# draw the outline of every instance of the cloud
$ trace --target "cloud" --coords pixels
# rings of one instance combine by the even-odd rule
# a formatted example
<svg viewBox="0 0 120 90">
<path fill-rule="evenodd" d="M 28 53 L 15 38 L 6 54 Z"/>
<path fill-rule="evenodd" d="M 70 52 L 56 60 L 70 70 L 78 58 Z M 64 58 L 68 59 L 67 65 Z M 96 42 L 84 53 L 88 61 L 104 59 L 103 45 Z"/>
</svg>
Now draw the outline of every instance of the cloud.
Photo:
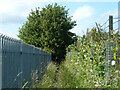
<svg viewBox="0 0 120 90">
<path fill-rule="evenodd" d="M 76 28 L 71 29 L 71 32 L 76 33 L 78 35 L 82 35 L 86 33 L 87 28 L 85 27 L 90 27 L 88 26 L 92 23 L 88 21 L 92 19 L 90 18 L 93 18 L 95 11 L 95 9 L 90 6 L 88 6 L 84 5 L 84 6 L 77 8 L 73 15 L 72 14 L 73 18 L 72 19 L 76 21 L 77 21 L 77 26 L 74 27 Z"/>
<path fill-rule="evenodd" d="M 17 33 L 17 27 L 18 25 L 16 24 L 19 24 L 19 26 L 26 21 L 26 18 L 31 10 L 31 9 L 35 9 L 33 8 L 40 6 L 38 7 L 42 7 L 44 1 L 45 2 L 117 2 L 120 0 L 1 0 L 0 3 L 0 24 L 12 24 L 16 25 L 13 27 L 16 28 L 16 32 L 15 30 L 14 33 Z M 104 13 L 104 15 L 101 15 L 96 18 L 101 18 L 100 20 L 96 19 L 92 16 L 94 16 L 94 8 L 93 8 L 89 6 L 83 6 L 81 7 L 80 7 L 76 10 L 72 16 L 73 16 L 74 20 L 80 21 L 82 21 L 76 24 L 79 25 L 75 27 L 72 31 L 73 31 L 79 35 L 84 32 L 86 31 L 83 31 L 87 29 L 85 28 L 90 26 L 88 25 L 92 25 L 94 24 L 90 24 L 92 23 L 90 22 L 95 23 L 93 22 L 98 20 L 101 24 L 102 23 L 109 17 L 107 15 L 111 13 L 115 14 L 114 12 L 110 11 Z M 3 29 L 6 28 L 2 26 L 2 29 L 0 31 L 1 32 L 8 35 L 9 36 L 11 36 L 17 38 L 16 34 L 11 34 L 14 32 L 10 32 L 13 30 Z"/>
<path fill-rule="evenodd" d="M 95 15 L 94 12 L 95 11 L 93 8 L 93 13 L 88 15 L 90 17 L 84 16 L 82 17 L 84 18 L 80 18 L 79 16 L 81 15 L 78 15 L 78 19 L 77 17 L 76 19 L 80 21 L 78 23 L 77 21 L 77 26 L 71 30 L 72 32 L 76 33 L 76 34 L 81 36 L 86 33 L 87 28 L 92 29 L 90 28 L 96 27 L 95 22 L 96 22 L 101 25 L 103 25 L 103 24 L 105 25 L 102 27 L 104 30 L 104 27 L 105 29 L 106 27 L 105 31 L 109 31 L 107 30 L 110 28 L 106 28 L 108 26 L 109 24 L 109 20 L 108 22 L 107 20 L 109 19 L 109 15 L 112 15 L 113 17 L 114 18 L 118 17 L 118 9 L 110 10 L 106 11 L 103 13 L 99 15 Z M 117 29 L 118 27 L 118 23 L 116 23 L 113 25 L 113 29 Z M 118 19 L 113 19 L 113 22 L 116 22 Z M 104 23 L 106 22 L 107 21 L 107 23 L 105 24 Z M 79 13 L 79 11 L 77 12 Z"/>
<path fill-rule="evenodd" d="M 77 35 L 81 35 L 80 36 L 86 33 L 87 28 L 92 29 L 90 28 L 96 27 L 95 22 L 96 22 L 101 25 L 103 25 L 104 24 L 103 28 L 102 26 L 103 30 L 105 27 L 106 29 L 104 30 L 107 31 L 108 31 L 109 28 L 106 28 L 106 27 L 110 24 L 109 23 L 107 20 L 109 19 L 109 15 L 112 15 L 113 17 L 114 18 L 118 17 L 118 9 L 113 9 L 115 10 L 109 10 L 105 12 L 98 16 L 94 16 L 94 15 L 90 18 L 86 19 L 88 20 L 83 20 L 79 21 L 78 26 L 77 26 L 71 30 L 73 32 L 77 34 Z M 118 23 L 115 23 L 113 26 L 113 28 L 114 30 L 118 28 Z M 118 19 L 113 19 L 113 22 L 116 22 Z M 107 21 L 107 23 L 105 24 L 104 23 Z M 84 33 L 83 32 L 84 30 Z"/>
<path fill-rule="evenodd" d="M 94 9 L 92 7 L 88 6 L 81 6 L 83 7 L 79 7 L 75 12 L 73 15 L 73 20 L 80 20 L 85 19 L 92 16 L 94 12 Z"/>
<path fill-rule="evenodd" d="M 35 0 L 28 0 L 30 1 L 26 0 L 12 0 L 12 3 L 11 0 L 2 0 L 0 3 L 0 15 L 2 18 L 1 20 L 0 18 L 0 23 L 21 23 L 22 22 L 23 23 L 29 14 L 31 10 L 31 9 L 35 9 L 35 7 L 41 6 L 42 3 L 36 1 L 35 3 Z"/>
<path fill-rule="evenodd" d="M 9 16 L 5 14 L 5 15 L 2 16 L 2 22 L 0 23 L 5 24 L 23 24 L 23 21 L 24 23 L 27 19 L 23 16 L 17 15 L 9 15 Z"/>
</svg>

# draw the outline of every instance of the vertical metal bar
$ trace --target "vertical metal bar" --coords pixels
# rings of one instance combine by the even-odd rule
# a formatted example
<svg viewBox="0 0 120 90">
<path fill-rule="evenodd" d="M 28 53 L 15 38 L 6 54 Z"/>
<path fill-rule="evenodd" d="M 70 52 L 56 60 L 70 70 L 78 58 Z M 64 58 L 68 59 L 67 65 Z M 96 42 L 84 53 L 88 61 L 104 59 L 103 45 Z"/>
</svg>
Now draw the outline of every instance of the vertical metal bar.
<svg viewBox="0 0 120 90">
<path fill-rule="evenodd" d="M 21 75 L 20 80 L 20 88 L 22 88 L 23 82 L 22 84 L 23 80 L 23 68 L 22 70 L 23 64 L 23 59 L 22 61 L 23 57 L 22 59 L 23 55 L 23 41 L 21 39 L 20 44 L 20 70 L 21 74 L 20 77 Z"/>
<path fill-rule="evenodd" d="M 51 59 L 51 53 L 46 52 L 43 50 L 37 48 L 36 49 L 34 45 L 33 49 L 30 45 L 23 43 L 23 41 L 21 41 L 19 42 L 14 39 L 7 37 L 3 37 L 1 34 L 0 36 L 0 88 L 1 90 L 4 86 L 4 88 L 8 88 L 8 86 L 13 87 L 17 87 L 21 88 L 23 85 L 23 79 L 24 79 L 28 80 L 30 77 L 31 70 L 39 68 L 44 68 L 45 71 L 47 69 L 43 67 L 46 67 L 48 61 L 49 63 Z M 13 80 L 13 83 L 16 83 L 12 85 L 11 86 L 12 82 L 11 82 L 14 78 L 15 80 L 16 74 L 18 74 L 21 73 L 21 75 L 17 77 L 17 83 L 16 81 L 14 82 Z M 8 85 L 5 84 L 10 80 L 11 83 L 8 83 Z M 3 82 L 3 79 L 5 79 L 7 80 Z M 32 57 L 32 54 L 36 54 L 34 55 Z M 4 57 L 2 56 L 4 53 Z M 39 64 L 42 63 L 43 65 Z M 8 71 L 3 71 L 6 70 Z M 4 66 L 3 64 L 4 62 Z M 7 74 L 8 72 L 8 76 Z M 19 52 L 21 53 L 18 53 Z M 19 77 L 21 78 L 18 78 Z"/>
<path fill-rule="evenodd" d="M 0 35 L 0 90 L 2 89 L 2 35 Z"/>
<path fill-rule="evenodd" d="M 113 16 L 110 15 L 109 18 L 109 38 L 112 38 L 113 36 L 113 31 L 112 33 L 113 29 Z"/>
<path fill-rule="evenodd" d="M 120 0 L 118 3 L 118 21 L 120 20 Z M 118 25 L 119 34 L 120 36 L 120 22 L 118 22 Z M 119 37 L 119 38 L 120 38 L 120 37 Z"/>
<path fill-rule="evenodd" d="M 117 59 L 118 62 L 117 65 L 118 63 L 118 70 L 120 70 L 120 22 L 118 22 L 118 56 L 117 55 L 118 59 L 117 57 L 118 61 Z M 120 20 L 120 2 L 119 0 L 118 7 L 118 21 Z M 120 89 L 120 77 L 119 77 L 118 82 L 118 85 Z M 119 75 L 120 76 L 120 73 L 118 71 L 118 77 Z"/>
<path fill-rule="evenodd" d="M 108 45 L 109 43 L 108 48 L 108 57 L 109 65 L 108 63 L 109 67 L 109 77 L 111 78 L 109 78 L 111 85 L 112 83 L 112 75 L 111 77 L 112 72 L 110 70 L 112 69 L 112 65 L 111 64 L 114 59 L 113 58 L 113 49 L 112 51 L 113 47 L 113 41 L 112 43 L 113 34 L 113 16 L 110 15 L 109 18 L 109 41 Z"/>
</svg>

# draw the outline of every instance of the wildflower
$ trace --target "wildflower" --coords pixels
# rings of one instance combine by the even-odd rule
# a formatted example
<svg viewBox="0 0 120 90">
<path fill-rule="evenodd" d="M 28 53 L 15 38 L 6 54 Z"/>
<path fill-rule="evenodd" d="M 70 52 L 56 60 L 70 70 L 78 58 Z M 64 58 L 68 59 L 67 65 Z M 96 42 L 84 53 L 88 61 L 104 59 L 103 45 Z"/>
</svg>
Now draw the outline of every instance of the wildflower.
<svg viewBox="0 0 120 90">
<path fill-rule="evenodd" d="M 79 60 L 76 61 L 79 62 Z"/>
<path fill-rule="evenodd" d="M 115 71 L 116 73 L 120 71 L 118 70 Z"/>
<path fill-rule="evenodd" d="M 96 87 L 100 86 L 102 85 L 98 84 L 102 82 L 97 83 L 99 82 L 93 82 L 96 83 L 95 86 Z"/>
<path fill-rule="evenodd" d="M 98 82 L 93 82 L 96 84 L 98 84 Z"/>
<path fill-rule="evenodd" d="M 92 72 L 92 69 L 90 69 L 90 72 Z"/>
<path fill-rule="evenodd" d="M 95 46 L 96 48 L 96 43 Z"/>
<path fill-rule="evenodd" d="M 85 52 L 85 50 L 82 51 Z"/>
<path fill-rule="evenodd" d="M 83 56 L 86 57 L 86 55 Z"/>
<path fill-rule="evenodd" d="M 77 65 L 79 63 L 77 62 L 74 64 Z"/>
<path fill-rule="evenodd" d="M 115 65 L 115 61 L 112 61 L 112 65 Z"/>
<path fill-rule="evenodd" d="M 70 61 L 73 62 L 73 60 Z"/>
<path fill-rule="evenodd" d="M 80 57 L 77 58 L 80 59 Z"/>
<path fill-rule="evenodd" d="M 95 87 L 101 86 L 102 85 L 95 84 Z"/>
<path fill-rule="evenodd" d="M 110 60 L 108 60 L 108 63 L 110 63 Z"/>
<path fill-rule="evenodd" d="M 91 75 L 91 77 L 94 77 L 94 75 Z"/>
<path fill-rule="evenodd" d="M 96 84 L 95 87 L 98 87 L 100 85 Z"/>
</svg>

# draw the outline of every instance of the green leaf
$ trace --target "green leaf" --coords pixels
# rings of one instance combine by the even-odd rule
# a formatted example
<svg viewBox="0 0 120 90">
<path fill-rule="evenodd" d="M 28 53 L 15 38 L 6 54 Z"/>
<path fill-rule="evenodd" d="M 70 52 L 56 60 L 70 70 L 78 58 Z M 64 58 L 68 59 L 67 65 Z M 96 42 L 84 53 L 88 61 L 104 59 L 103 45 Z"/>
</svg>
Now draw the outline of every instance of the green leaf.
<svg viewBox="0 0 120 90">
<path fill-rule="evenodd" d="M 114 54 L 114 60 L 116 60 L 116 51 Z"/>
<path fill-rule="evenodd" d="M 33 45 L 37 46 L 35 47 L 46 48 L 44 49 L 52 53 L 53 58 L 56 57 L 54 58 L 58 57 L 59 59 L 58 61 L 65 58 L 65 54 L 66 47 L 75 42 L 76 42 L 77 38 L 76 34 L 71 32 L 70 33 L 70 29 L 74 28 L 75 25 L 76 27 L 76 22 L 74 21 L 72 21 L 72 17 L 69 17 L 68 10 L 66 10 L 66 8 L 55 3 L 56 4 L 49 4 L 43 8 L 42 7 L 42 11 L 39 7 L 34 10 L 31 10 L 31 11 L 27 19 L 26 24 L 25 22 L 21 28 L 19 28 L 19 33 L 18 37 L 24 41 L 26 43 Z"/>
</svg>

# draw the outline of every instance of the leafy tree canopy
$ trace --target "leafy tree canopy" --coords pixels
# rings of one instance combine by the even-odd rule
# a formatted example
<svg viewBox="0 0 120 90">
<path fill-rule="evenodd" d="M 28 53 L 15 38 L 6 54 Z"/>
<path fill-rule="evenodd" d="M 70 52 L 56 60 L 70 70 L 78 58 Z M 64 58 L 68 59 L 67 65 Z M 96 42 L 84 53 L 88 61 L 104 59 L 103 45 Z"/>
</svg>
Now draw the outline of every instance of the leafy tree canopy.
<svg viewBox="0 0 120 90">
<path fill-rule="evenodd" d="M 68 17 L 68 10 L 66 10 L 64 6 L 57 5 L 57 3 L 51 5 L 50 4 L 45 7 L 44 9 L 43 7 L 41 11 L 39 7 L 34 11 L 32 9 L 29 15 L 25 24 L 20 28 L 19 29 L 19 33 L 18 37 L 23 40 L 23 42 L 33 45 L 34 45 L 52 53 L 52 56 L 53 60 L 60 61 L 62 61 L 59 59 L 63 59 L 65 54 L 66 54 L 66 47 L 71 44 L 77 39 L 75 33 L 70 32 L 70 28 L 71 30 L 75 25 L 76 27 L 76 21 L 72 21 L 71 17 Z"/>
</svg>

